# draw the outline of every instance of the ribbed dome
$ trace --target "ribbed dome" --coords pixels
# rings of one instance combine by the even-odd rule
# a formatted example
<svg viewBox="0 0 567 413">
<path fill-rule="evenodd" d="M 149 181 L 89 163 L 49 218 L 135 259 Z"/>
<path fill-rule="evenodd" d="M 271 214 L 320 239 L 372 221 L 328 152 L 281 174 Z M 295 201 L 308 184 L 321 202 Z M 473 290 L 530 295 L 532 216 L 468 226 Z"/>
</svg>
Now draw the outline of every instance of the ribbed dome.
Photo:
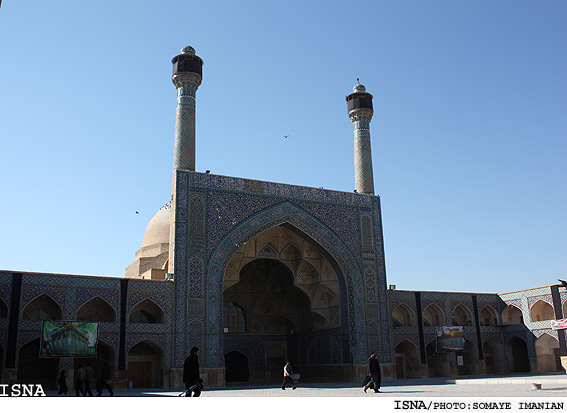
<svg viewBox="0 0 567 413">
<path fill-rule="evenodd" d="M 158 244 L 169 243 L 170 231 L 171 203 L 168 203 L 158 211 L 150 221 L 146 229 L 142 242 L 142 248 Z"/>
</svg>

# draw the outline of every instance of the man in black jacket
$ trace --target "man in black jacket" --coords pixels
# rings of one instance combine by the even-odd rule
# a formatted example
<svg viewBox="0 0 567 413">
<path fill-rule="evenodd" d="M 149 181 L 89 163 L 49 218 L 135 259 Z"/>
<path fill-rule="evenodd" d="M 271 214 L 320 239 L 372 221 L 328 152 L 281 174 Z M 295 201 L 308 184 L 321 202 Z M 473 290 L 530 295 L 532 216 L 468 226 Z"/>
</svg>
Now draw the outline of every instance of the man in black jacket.
<svg viewBox="0 0 567 413">
<path fill-rule="evenodd" d="M 372 351 L 368 360 L 368 380 L 364 386 L 364 392 L 366 392 L 368 388 L 373 388 L 376 394 L 380 392 L 381 380 L 381 375 L 379 363 L 375 352 Z"/>
<path fill-rule="evenodd" d="M 186 358 L 184 365 L 183 377 L 183 381 L 186 386 L 186 396 L 191 397 L 194 392 L 193 397 L 199 397 L 201 393 L 202 386 L 200 376 L 198 360 L 199 352 L 199 348 L 193 347 L 190 352 L 190 356 Z"/>
</svg>

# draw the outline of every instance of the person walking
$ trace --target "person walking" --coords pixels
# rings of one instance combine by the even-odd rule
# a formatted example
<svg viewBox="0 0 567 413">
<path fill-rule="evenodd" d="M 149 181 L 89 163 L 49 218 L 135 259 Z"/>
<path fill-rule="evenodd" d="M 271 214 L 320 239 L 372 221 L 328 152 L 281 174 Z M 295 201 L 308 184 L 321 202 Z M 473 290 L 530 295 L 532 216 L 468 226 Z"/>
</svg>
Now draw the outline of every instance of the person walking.
<svg viewBox="0 0 567 413">
<path fill-rule="evenodd" d="M 66 370 L 62 370 L 58 380 L 59 388 L 58 396 L 59 395 L 64 394 L 66 395 L 68 391 L 67 381 L 66 376 Z"/>
<path fill-rule="evenodd" d="M 368 360 L 368 380 L 364 386 L 365 394 L 368 388 L 373 388 L 375 393 L 379 393 L 381 385 L 381 375 L 380 368 L 376 353 L 372 351 Z"/>
<path fill-rule="evenodd" d="M 290 362 L 288 360 L 284 366 L 283 374 L 284 378 L 282 385 L 282 390 L 285 390 L 286 384 L 288 383 L 292 385 L 292 389 L 295 391 L 296 387 L 293 383 L 293 381 L 292 377 L 293 373 Z"/>
<path fill-rule="evenodd" d="M 75 390 L 76 396 L 80 396 L 85 394 L 82 386 L 84 381 L 85 375 L 84 369 L 83 369 L 81 364 L 79 364 L 74 373 L 75 377 Z"/>
<path fill-rule="evenodd" d="M 85 384 L 84 393 L 85 397 L 87 394 L 92 397 L 93 395 L 91 388 L 91 384 L 93 379 L 94 379 L 95 375 L 93 368 L 92 368 L 90 363 L 87 363 L 87 365 L 84 370 L 85 372 L 84 386 Z"/>
<path fill-rule="evenodd" d="M 97 389 L 97 396 L 102 396 L 103 389 L 106 388 L 112 397 L 114 393 L 112 387 L 112 383 L 110 371 L 105 365 L 98 376 L 96 385 Z"/>
<path fill-rule="evenodd" d="M 186 390 L 184 394 L 187 397 L 199 397 L 201 393 L 202 385 L 202 380 L 200 377 L 198 358 L 200 353 L 198 347 L 193 347 L 190 352 L 190 355 L 186 359 L 184 363 L 183 376 L 183 381 L 186 386 Z"/>
</svg>

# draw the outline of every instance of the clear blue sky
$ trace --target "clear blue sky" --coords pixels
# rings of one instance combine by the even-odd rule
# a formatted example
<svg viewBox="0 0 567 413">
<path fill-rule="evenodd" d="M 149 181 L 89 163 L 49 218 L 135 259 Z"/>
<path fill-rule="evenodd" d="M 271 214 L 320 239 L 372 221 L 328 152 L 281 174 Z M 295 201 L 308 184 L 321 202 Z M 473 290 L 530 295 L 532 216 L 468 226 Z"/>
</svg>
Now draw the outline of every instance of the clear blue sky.
<svg viewBox="0 0 567 413">
<path fill-rule="evenodd" d="M 135 256 L 150 218 L 170 199 L 176 93 L 171 81 L 171 59 L 189 44 L 204 61 L 204 80 L 197 94 L 197 170 L 224 175 L 348 191 L 354 189 L 353 134 L 344 99 L 359 78 L 375 99 L 371 131 L 376 193 L 381 195 L 388 283 L 400 289 L 488 292 L 502 292 L 553 283 L 567 276 L 566 174 L 567 144 L 567 1 L 304 1 L 51 1 L 3 0 L 0 13 L 0 269 L 122 277 Z"/>
</svg>

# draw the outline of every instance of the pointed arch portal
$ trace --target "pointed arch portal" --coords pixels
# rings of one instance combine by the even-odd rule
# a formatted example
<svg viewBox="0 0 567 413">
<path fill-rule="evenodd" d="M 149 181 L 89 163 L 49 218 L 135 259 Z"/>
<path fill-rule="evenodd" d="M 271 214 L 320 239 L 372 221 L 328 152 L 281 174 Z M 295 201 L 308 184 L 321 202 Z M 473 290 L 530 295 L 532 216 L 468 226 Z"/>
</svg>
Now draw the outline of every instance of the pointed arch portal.
<svg viewBox="0 0 567 413">
<path fill-rule="evenodd" d="M 185 321 L 174 326 L 174 364 L 180 367 L 192 346 L 202 348 L 200 363 L 212 381 L 225 382 L 225 355 L 232 351 L 239 351 L 248 357 L 252 379 L 255 367 L 296 354 L 303 364 L 302 354 L 308 354 L 316 339 L 322 353 L 306 360 L 333 369 L 343 369 L 336 377 L 352 377 L 354 367 L 356 376 L 364 368 L 370 349 L 380 353 L 382 363 L 391 363 L 392 351 L 389 336 L 390 322 L 388 314 L 380 205 L 378 197 L 205 174 L 187 171 L 176 171 L 174 178 L 173 234 L 170 267 L 175 277 L 175 297 L 176 317 Z M 255 303 L 246 302 L 246 297 L 232 300 L 237 306 L 228 318 L 240 329 L 239 319 L 244 318 L 245 333 L 224 332 L 225 290 L 239 282 L 246 259 L 235 260 L 255 239 L 254 257 L 282 262 L 293 274 L 291 285 L 295 288 L 296 298 L 306 293 L 309 330 L 299 333 L 293 317 L 283 310 L 284 315 L 269 322 L 252 317 Z M 281 343 L 262 343 L 236 339 L 238 335 L 254 335 L 255 328 L 273 334 L 283 334 Z M 310 246 L 308 251 L 295 242 L 280 243 L 278 238 L 258 240 L 272 230 L 283 230 L 294 235 Z M 298 302 L 282 301 L 281 308 L 298 308 Z M 330 274 L 335 278 L 335 285 L 330 287 L 324 277 Z M 293 329 L 294 335 L 305 334 L 300 341 L 288 339 Z M 192 208 L 195 200 L 203 201 L 204 208 Z M 195 231 L 195 226 L 203 226 L 204 232 Z M 302 368 L 302 378 L 306 376 L 308 368 Z M 224 335 L 232 336 L 227 343 Z M 281 377 L 279 365 L 276 377 Z M 232 285 L 224 285 L 227 279 Z"/>
<path fill-rule="evenodd" d="M 282 366 L 287 358 L 295 367 L 301 369 L 302 377 L 307 378 L 322 364 L 343 363 L 351 357 L 341 343 L 348 344 L 348 327 L 340 313 L 345 299 L 332 258 L 307 236 L 288 224 L 282 224 L 267 229 L 249 240 L 230 256 L 223 280 L 223 333 L 222 337 L 227 382 L 247 380 L 261 382 L 280 379 Z M 248 366 L 252 347 L 256 348 L 253 366 Z M 257 345 L 262 342 L 266 345 L 263 351 Z"/>
<path fill-rule="evenodd" d="M 237 251 L 249 243 L 257 236 L 273 228 L 280 227 L 295 234 L 313 247 L 330 265 L 336 275 L 338 286 L 336 294 L 341 304 L 339 309 L 340 327 L 336 331 L 335 342 L 330 338 L 325 344 L 336 360 L 341 357 L 341 361 L 364 363 L 367 357 L 367 339 L 364 309 L 364 285 L 360 268 L 350 251 L 336 235 L 314 217 L 290 203 L 283 203 L 264 211 L 237 225 L 219 244 L 212 253 L 207 270 L 208 305 L 210 314 L 207 326 L 207 331 L 222 331 L 223 285 L 226 270 Z M 207 362 L 209 366 L 220 365 L 218 355 L 223 353 L 222 335 L 209 334 L 205 338 L 209 350 Z M 298 284 L 296 273 L 294 283 Z M 320 317 L 314 316 L 318 321 L 322 321 Z M 322 311 L 316 311 L 316 314 L 321 315 Z M 301 343 L 296 348 L 302 348 Z"/>
</svg>

